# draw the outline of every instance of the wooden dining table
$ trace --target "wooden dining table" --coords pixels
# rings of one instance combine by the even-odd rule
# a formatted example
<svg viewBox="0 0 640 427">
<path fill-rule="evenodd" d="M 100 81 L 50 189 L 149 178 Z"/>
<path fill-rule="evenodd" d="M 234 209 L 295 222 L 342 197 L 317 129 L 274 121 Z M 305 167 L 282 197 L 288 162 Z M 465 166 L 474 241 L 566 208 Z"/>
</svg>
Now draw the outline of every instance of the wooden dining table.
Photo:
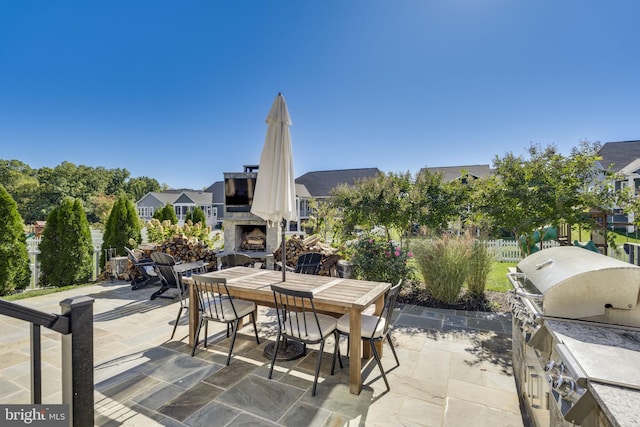
<svg viewBox="0 0 640 427">
<path fill-rule="evenodd" d="M 228 291 L 231 296 L 251 301 L 259 305 L 274 307 L 274 299 L 271 284 L 313 292 L 313 299 L 316 310 L 338 317 L 349 312 L 351 336 L 361 337 L 361 322 L 363 310 L 375 303 L 375 313 L 379 314 L 383 310 L 385 293 L 391 287 L 390 283 L 369 281 L 287 272 L 284 283 L 281 271 L 243 267 L 234 267 L 228 269 L 204 273 L 204 275 L 226 279 Z M 370 348 L 362 346 L 362 339 L 350 339 L 349 343 L 350 393 L 359 394 L 362 387 L 362 364 L 361 353 L 364 358 L 371 358 Z M 195 334 L 199 320 L 198 297 L 190 278 L 183 279 L 189 286 L 189 345 L 193 346 L 196 338 Z"/>
</svg>

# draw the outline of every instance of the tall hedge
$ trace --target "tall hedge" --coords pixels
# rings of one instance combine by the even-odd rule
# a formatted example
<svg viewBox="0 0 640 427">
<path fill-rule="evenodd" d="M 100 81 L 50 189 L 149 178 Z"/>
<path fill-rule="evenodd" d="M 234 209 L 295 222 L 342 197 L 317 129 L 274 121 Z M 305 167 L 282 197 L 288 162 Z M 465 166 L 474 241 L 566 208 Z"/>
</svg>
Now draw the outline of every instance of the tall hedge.
<svg viewBox="0 0 640 427">
<path fill-rule="evenodd" d="M 23 220 L 18 211 L 17 204 L 7 191 L 4 186 L 0 184 L 0 295 L 4 295 L 18 289 L 23 289 L 28 286 L 30 278 L 29 260 L 25 234 L 23 228 Z"/>
<path fill-rule="evenodd" d="M 43 232 L 40 247 L 41 285 L 58 287 L 86 283 L 91 279 L 93 264 L 93 249 L 90 229 L 85 212 L 79 199 L 65 198 L 58 207 L 54 208 L 47 218 L 47 223 Z"/>
<path fill-rule="evenodd" d="M 114 204 L 107 221 L 103 238 L 101 261 L 101 266 L 104 266 L 106 261 L 105 256 L 105 249 L 115 248 L 117 255 L 126 256 L 125 247 L 137 246 L 141 241 L 141 223 L 136 211 L 134 204 L 127 196 L 120 196 Z M 135 244 L 129 242 L 133 240 Z"/>
</svg>

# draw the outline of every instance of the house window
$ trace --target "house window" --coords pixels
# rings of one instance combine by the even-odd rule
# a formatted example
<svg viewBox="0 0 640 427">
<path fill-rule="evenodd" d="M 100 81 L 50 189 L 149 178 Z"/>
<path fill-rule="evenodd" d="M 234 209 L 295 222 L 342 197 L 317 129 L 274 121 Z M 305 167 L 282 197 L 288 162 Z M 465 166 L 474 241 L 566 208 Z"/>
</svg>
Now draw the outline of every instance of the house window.
<svg viewBox="0 0 640 427">
<path fill-rule="evenodd" d="M 299 212 L 301 217 L 308 217 L 310 212 L 309 201 L 310 200 L 304 199 L 300 199 L 300 205 L 299 203 L 300 210 Z"/>
<path fill-rule="evenodd" d="M 144 218 L 146 218 L 152 215 L 152 213 L 150 215 L 150 210 L 152 212 L 152 208 L 146 207 L 138 207 L 138 216 Z"/>
</svg>

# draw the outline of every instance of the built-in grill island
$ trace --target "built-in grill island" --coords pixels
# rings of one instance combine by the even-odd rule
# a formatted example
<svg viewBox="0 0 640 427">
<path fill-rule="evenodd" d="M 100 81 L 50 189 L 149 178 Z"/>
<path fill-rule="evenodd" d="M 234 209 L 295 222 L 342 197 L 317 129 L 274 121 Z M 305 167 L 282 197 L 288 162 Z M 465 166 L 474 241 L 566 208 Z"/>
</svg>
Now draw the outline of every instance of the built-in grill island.
<svg viewBox="0 0 640 427">
<path fill-rule="evenodd" d="M 579 247 L 564 246 L 539 251 L 524 258 L 508 276 L 514 289 L 511 301 L 513 324 L 513 364 L 518 390 L 532 424 L 536 426 L 578 426 L 592 427 L 640 425 L 640 267 Z"/>
</svg>

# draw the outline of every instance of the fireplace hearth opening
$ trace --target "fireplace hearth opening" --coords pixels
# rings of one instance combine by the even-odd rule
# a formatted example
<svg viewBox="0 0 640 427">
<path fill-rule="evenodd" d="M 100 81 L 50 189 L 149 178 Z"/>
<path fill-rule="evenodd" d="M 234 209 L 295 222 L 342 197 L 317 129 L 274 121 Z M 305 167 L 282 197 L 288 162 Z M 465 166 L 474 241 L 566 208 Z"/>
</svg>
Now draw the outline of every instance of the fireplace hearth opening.
<svg viewBox="0 0 640 427">
<path fill-rule="evenodd" d="M 266 230 L 266 226 L 252 225 L 239 226 L 241 239 L 240 242 L 240 248 L 244 251 L 265 251 L 267 238 Z"/>
</svg>

